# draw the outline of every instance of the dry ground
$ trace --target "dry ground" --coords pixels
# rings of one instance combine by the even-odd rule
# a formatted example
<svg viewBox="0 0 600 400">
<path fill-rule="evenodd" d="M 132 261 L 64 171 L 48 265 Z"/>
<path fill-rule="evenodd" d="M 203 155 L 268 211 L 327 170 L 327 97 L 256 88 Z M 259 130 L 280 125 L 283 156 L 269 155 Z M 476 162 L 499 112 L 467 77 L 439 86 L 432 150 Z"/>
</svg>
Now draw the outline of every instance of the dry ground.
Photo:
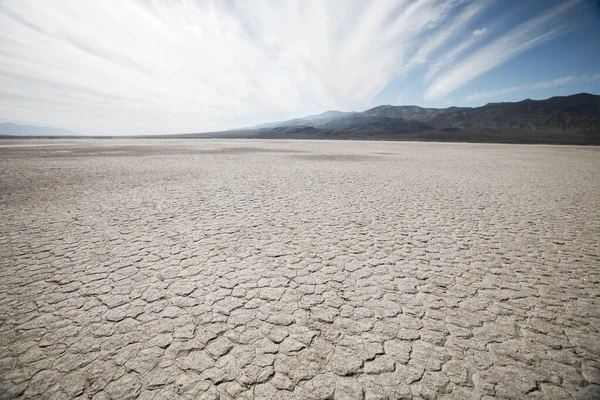
<svg viewBox="0 0 600 400">
<path fill-rule="evenodd" d="M 593 398 L 600 394 L 600 148 L 370 142 L 221 140 L 179 140 L 65 141 L 0 141 L 0 398 L 171 399 L 181 398 L 234 399 L 377 399 L 394 398 L 465 399 L 475 398 L 544 399 Z"/>
</svg>

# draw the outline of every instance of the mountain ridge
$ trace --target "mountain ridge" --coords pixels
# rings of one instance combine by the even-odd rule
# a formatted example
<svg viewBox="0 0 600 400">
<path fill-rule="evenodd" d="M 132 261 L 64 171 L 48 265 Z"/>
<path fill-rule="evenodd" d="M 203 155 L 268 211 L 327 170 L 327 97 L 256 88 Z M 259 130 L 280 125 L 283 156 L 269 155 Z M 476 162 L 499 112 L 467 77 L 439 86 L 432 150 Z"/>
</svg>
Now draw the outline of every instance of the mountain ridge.
<svg viewBox="0 0 600 400">
<path fill-rule="evenodd" d="M 306 123 L 314 123 L 319 121 L 323 121 L 347 115 L 356 114 L 356 112 L 343 112 L 335 110 L 330 110 L 319 114 L 311 115 L 292 119 L 283 121 L 269 122 L 253 126 L 248 129 L 258 129 L 281 126 L 286 125 L 302 125 Z"/>
<path fill-rule="evenodd" d="M 236 131 L 241 137 L 274 138 L 314 138 L 404 140 L 467 141 L 478 142 L 580 144 L 591 144 L 600 145 L 600 96 L 587 93 L 580 93 L 568 96 L 556 96 L 542 100 L 525 99 L 518 102 L 507 102 L 491 103 L 478 107 L 426 108 L 414 105 L 402 106 L 382 105 L 360 112 L 343 113 L 338 111 L 333 111 L 306 117 L 266 124 L 261 128 L 254 128 L 231 131 L 227 136 L 235 136 Z"/>
<path fill-rule="evenodd" d="M 600 96 L 588 93 L 580 93 L 567 96 L 556 96 L 542 100 L 525 99 L 517 102 L 491 102 L 479 107 L 468 107 L 426 108 L 414 105 L 399 106 L 389 105 L 380 105 L 361 112 L 345 112 L 334 110 L 284 121 L 269 122 L 251 127 L 227 131 L 160 135 L 132 135 L 111 137 L 185 138 L 255 138 L 288 139 L 332 139 L 438 141 L 457 142 L 571 144 L 584 145 L 600 145 Z M 64 129 L 0 123 L 0 137 L 87 137 Z"/>
</svg>

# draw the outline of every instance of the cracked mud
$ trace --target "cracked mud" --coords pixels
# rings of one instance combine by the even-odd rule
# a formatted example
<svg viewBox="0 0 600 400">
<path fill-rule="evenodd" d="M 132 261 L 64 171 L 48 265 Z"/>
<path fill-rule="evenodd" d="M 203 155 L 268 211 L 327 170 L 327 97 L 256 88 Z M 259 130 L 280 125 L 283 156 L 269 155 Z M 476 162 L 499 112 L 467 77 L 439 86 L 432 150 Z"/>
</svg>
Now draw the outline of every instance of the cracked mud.
<svg viewBox="0 0 600 400">
<path fill-rule="evenodd" d="M 374 142 L 166 140 L 74 141 L 0 141 L 0 398 L 95 399 L 443 399 L 547 399 L 594 398 L 600 394 L 600 152 L 599 148 Z"/>
</svg>

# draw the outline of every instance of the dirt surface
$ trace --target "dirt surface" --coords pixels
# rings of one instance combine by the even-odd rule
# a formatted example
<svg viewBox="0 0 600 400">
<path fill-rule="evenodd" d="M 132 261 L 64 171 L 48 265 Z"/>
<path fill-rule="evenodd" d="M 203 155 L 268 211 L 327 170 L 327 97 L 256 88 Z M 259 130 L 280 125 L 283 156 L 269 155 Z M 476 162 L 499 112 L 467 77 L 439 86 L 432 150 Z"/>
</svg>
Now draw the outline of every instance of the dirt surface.
<svg viewBox="0 0 600 400">
<path fill-rule="evenodd" d="M 441 399 L 544 399 L 597 398 L 600 394 L 600 148 L 582 147 L 369 142 L 220 140 L 0 140 L 0 398 L 85 399 L 385 399 L 408 398 Z"/>
</svg>

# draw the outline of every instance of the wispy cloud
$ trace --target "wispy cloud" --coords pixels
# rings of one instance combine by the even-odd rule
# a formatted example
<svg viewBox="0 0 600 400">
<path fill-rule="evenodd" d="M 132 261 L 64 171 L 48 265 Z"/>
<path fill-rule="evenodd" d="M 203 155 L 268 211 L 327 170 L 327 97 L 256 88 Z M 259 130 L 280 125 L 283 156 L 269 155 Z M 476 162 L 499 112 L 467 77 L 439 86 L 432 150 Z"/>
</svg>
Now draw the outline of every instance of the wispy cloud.
<svg viewBox="0 0 600 400">
<path fill-rule="evenodd" d="M 428 70 L 424 77 L 424 82 L 427 83 L 431 81 L 435 76 L 442 72 L 460 56 L 468 51 L 479 42 L 483 37 L 483 35 L 472 35 L 466 39 L 462 41 L 456 46 L 450 49 L 443 54 L 432 61 L 429 65 Z"/>
<path fill-rule="evenodd" d="M 487 33 L 487 29 L 488 28 L 484 27 L 480 29 L 478 29 L 473 31 L 472 35 L 475 36 L 482 36 L 486 34 Z"/>
<path fill-rule="evenodd" d="M 396 75 L 408 61 L 413 50 L 424 41 L 423 35 L 443 25 L 455 8 L 463 6 L 461 0 L 349 1 L 340 7 L 329 1 L 293 1 L 275 2 L 158 0 L 138 1 L 68 1 L 6 0 L 0 3 L 0 97 L 0 118 L 98 132 L 173 132 L 224 129 L 289 116 L 317 112 L 327 109 L 354 109 L 366 106 Z"/>
<path fill-rule="evenodd" d="M 249 2 L 242 0 L 148 0 L 102 1 L 57 0 L 50 2 L 31 0 L 0 0 L 0 120 L 58 126 L 90 133 L 150 133 L 187 132 L 225 129 L 320 112 L 328 109 L 353 110 L 371 105 L 374 98 L 396 78 L 410 70 L 426 73 L 425 80 L 432 81 L 427 91 L 427 98 L 441 97 L 513 56 L 562 33 L 561 27 L 552 28 L 552 20 L 574 4 L 573 0 L 525 23 L 499 38 L 490 37 L 490 26 L 477 21 L 492 1 L 447 0 L 345 1 L 343 8 L 329 0 L 271 1 Z M 488 40 L 494 41 L 452 68 L 454 61 L 471 51 L 475 45 Z"/>
<path fill-rule="evenodd" d="M 429 55 L 446 43 L 453 39 L 467 28 L 472 20 L 474 18 L 485 9 L 489 2 L 485 1 L 478 1 L 472 3 L 467 6 L 456 16 L 452 20 L 452 21 L 431 35 L 423 45 L 419 49 L 408 66 L 426 62 Z"/>
<path fill-rule="evenodd" d="M 470 102 L 486 98 L 501 96 L 515 92 L 545 89 L 576 83 L 586 83 L 593 82 L 600 79 L 600 74 L 591 75 L 588 74 L 584 75 L 573 75 L 562 77 L 547 81 L 542 81 L 524 85 L 514 86 L 488 91 L 471 93 L 465 97 L 466 102 Z"/>
<path fill-rule="evenodd" d="M 558 36 L 565 32 L 565 27 L 555 21 L 570 8 L 582 0 L 570 0 L 551 9 L 543 14 L 523 23 L 471 55 L 432 82 L 425 92 L 425 99 L 434 99 L 442 97 L 450 93 L 486 72 L 502 64 L 512 58 L 540 44 Z"/>
</svg>

